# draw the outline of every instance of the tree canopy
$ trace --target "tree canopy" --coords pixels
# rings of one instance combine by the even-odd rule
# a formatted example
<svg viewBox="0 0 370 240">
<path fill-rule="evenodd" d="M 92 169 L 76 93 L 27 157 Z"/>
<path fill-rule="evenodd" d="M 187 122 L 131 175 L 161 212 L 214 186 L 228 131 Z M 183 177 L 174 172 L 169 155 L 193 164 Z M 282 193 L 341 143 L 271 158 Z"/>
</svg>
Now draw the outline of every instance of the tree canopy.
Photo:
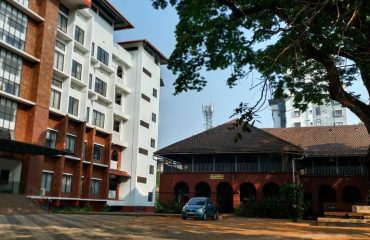
<svg viewBox="0 0 370 240">
<path fill-rule="evenodd" d="M 346 88 L 356 81 L 362 81 L 365 89 L 370 93 L 370 3 L 366 0 L 253 0 L 152 0 L 153 6 L 157 8 L 175 7 L 179 17 L 176 33 L 177 44 L 170 58 L 168 67 L 178 76 L 175 82 L 175 94 L 190 90 L 200 91 L 206 84 L 206 80 L 201 74 L 202 70 L 233 69 L 227 81 L 228 86 L 236 85 L 237 81 L 246 77 L 251 70 L 256 69 L 261 75 L 261 98 L 254 104 L 243 103 L 234 111 L 239 117 L 239 123 L 247 124 L 252 120 L 266 96 L 268 90 L 272 89 L 275 98 L 284 98 L 286 93 L 294 97 L 295 107 L 305 110 L 308 103 L 323 104 L 329 97 L 350 109 L 370 130 L 370 105 Z"/>
</svg>

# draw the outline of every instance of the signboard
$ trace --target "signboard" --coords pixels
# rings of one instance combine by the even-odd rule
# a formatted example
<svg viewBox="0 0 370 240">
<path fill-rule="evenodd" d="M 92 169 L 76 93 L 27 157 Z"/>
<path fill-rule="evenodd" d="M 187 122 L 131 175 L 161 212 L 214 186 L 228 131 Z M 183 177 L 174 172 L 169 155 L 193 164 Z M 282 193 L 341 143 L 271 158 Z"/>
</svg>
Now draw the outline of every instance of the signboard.
<svg viewBox="0 0 370 240">
<path fill-rule="evenodd" d="M 224 178 L 224 174 L 210 174 L 210 180 L 223 180 Z"/>
</svg>

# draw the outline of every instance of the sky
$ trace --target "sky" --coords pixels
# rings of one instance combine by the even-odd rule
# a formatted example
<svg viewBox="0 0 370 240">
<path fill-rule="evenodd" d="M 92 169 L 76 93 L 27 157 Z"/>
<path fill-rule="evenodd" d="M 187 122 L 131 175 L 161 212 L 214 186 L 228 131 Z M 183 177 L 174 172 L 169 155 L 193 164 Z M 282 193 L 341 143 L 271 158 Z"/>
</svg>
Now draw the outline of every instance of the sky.
<svg viewBox="0 0 370 240">
<path fill-rule="evenodd" d="M 191 91 L 174 96 L 174 90 L 173 83 L 177 77 L 164 66 L 162 65 L 161 74 L 165 82 L 165 86 L 161 88 L 159 123 L 159 135 L 158 148 L 161 148 L 201 132 L 205 130 L 205 119 L 202 113 L 202 105 L 207 105 L 212 104 L 215 110 L 213 116 L 212 126 L 216 126 L 231 120 L 230 116 L 233 114 L 233 110 L 242 102 L 251 102 L 258 97 L 258 88 L 250 90 L 258 81 L 258 73 L 255 72 L 231 89 L 226 84 L 226 80 L 231 70 L 211 72 L 204 72 L 203 74 L 208 82 L 207 87 L 200 92 Z M 178 21 L 177 15 L 174 9 L 170 7 L 164 10 L 157 10 L 152 7 L 151 0 L 111 0 L 112 4 L 134 25 L 134 29 L 120 31 L 116 33 L 116 41 L 147 39 L 155 46 L 168 58 L 175 47 L 176 41 L 174 32 Z M 273 122 L 270 108 L 267 105 L 264 110 L 259 113 L 255 126 L 267 128 L 273 127 Z M 349 124 L 354 124 L 359 121 L 355 116 L 347 111 Z"/>
</svg>

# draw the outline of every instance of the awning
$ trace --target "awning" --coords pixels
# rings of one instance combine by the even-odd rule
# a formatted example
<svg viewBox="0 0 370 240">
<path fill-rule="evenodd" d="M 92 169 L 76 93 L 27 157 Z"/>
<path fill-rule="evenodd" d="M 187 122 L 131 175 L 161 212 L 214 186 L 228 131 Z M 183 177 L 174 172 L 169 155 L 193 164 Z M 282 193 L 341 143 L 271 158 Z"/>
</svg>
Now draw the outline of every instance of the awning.
<svg viewBox="0 0 370 240">
<path fill-rule="evenodd" d="M 0 151 L 8 152 L 13 153 L 20 154 L 41 155 L 47 156 L 70 155 L 71 155 L 71 153 L 41 146 L 38 145 L 21 142 L 8 139 L 4 139 L 0 138 Z"/>
<path fill-rule="evenodd" d="M 127 172 L 123 171 L 116 170 L 112 169 L 109 169 L 109 174 L 114 175 L 120 176 L 121 177 L 125 177 L 129 178 L 130 176 Z"/>
</svg>

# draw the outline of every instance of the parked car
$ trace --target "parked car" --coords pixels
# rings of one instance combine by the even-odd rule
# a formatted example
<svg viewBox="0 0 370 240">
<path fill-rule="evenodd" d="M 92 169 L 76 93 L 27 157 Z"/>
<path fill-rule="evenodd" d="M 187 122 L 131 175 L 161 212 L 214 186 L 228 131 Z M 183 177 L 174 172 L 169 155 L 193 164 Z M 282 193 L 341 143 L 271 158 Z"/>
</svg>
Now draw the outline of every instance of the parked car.
<svg viewBox="0 0 370 240">
<path fill-rule="evenodd" d="M 216 207 L 213 203 L 211 199 L 207 197 L 197 197 L 190 199 L 183 208 L 181 213 L 182 219 L 193 218 L 201 219 L 205 220 L 209 218 L 216 220 L 218 217 L 218 212 Z"/>
</svg>

